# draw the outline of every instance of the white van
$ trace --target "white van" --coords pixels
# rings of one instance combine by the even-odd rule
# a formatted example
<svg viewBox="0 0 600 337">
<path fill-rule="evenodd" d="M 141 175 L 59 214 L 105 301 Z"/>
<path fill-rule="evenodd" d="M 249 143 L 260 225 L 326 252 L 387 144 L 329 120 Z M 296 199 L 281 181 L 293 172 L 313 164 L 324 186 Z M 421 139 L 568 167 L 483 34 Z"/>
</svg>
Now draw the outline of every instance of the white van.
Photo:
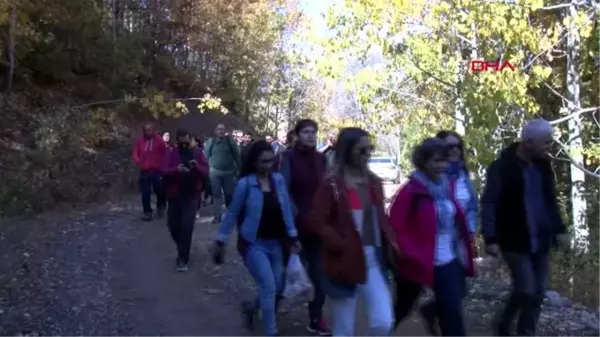
<svg viewBox="0 0 600 337">
<path fill-rule="evenodd" d="M 401 180 L 401 172 L 399 168 L 396 164 L 393 157 L 371 157 L 368 163 L 369 169 L 378 176 L 384 181 L 390 182 L 398 184 Z"/>
</svg>

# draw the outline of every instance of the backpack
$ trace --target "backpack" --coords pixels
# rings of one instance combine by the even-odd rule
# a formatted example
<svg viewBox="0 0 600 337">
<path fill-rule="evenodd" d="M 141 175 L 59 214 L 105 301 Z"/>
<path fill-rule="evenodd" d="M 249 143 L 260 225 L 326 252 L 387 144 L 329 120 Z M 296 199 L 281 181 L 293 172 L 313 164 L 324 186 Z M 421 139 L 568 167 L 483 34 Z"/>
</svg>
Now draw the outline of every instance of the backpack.
<svg viewBox="0 0 600 337">
<path fill-rule="evenodd" d="M 214 138 L 210 138 L 210 145 L 208 149 L 207 156 L 207 160 L 210 160 L 211 155 L 212 157 L 212 153 L 215 143 L 215 138 L 213 137 Z M 233 145 L 233 140 L 231 137 L 227 137 L 227 141 L 229 146 L 230 152 L 232 157 L 235 158 L 235 153 Z"/>
</svg>

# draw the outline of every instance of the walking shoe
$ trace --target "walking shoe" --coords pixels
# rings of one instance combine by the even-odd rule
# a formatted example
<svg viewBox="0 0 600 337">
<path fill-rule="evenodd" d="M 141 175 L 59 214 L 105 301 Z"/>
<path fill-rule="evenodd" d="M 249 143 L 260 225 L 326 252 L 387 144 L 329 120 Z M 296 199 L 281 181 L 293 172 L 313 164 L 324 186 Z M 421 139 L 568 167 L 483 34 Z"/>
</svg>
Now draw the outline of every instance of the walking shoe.
<svg viewBox="0 0 600 337">
<path fill-rule="evenodd" d="M 142 217 L 142 221 L 151 221 L 152 219 L 152 213 L 150 212 L 148 213 L 144 213 Z"/>
<path fill-rule="evenodd" d="M 176 271 L 181 272 L 186 272 L 188 269 L 188 265 L 185 263 L 181 261 L 178 261 L 176 265 Z"/>
<path fill-rule="evenodd" d="M 257 311 L 256 309 L 253 301 L 244 301 L 242 304 L 241 313 L 242 311 L 242 317 L 244 325 L 244 327 L 250 331 L 254 331 L 254 322 Z"/>
<path fill-rule="evenodd" d="M 437 323 L 437 319 L 435 311 L 434 303 L 427 303 L 419 308 L 419 313 L 423 319 L 425 328 L 428 334 L 434 336 L 439 336 L 440 334 Z"/>
<path fill-rule="evenodd" d="M 213 221 L 212 219 L 212 224 L 220 224 L 220 217 L 214 217 Z"/>
<path fill-rule="evenodd" d="M 319 319 L 317 320 L 312 320 L 306 327 L 306 329 L 309 333 L 314 334 L 321 336 L 330 336 L 333 334 L 332 333 L 324 319 Z"/>
<path fill-rule="evenodd" d="M 165 210 L 163 209 L 158 209 L 157 212 L 157 218 L 161 219 L 163 218 L 165 214 Z"/>
</svg>

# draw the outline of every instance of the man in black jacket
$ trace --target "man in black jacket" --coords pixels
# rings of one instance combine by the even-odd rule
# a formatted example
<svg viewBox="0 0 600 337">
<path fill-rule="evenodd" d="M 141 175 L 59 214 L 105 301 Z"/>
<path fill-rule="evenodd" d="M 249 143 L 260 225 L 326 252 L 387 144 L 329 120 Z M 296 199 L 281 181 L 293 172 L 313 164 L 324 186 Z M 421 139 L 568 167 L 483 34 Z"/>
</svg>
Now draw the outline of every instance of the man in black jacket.
<svg viewBox="0 0 600 337">
<path fill-rule="evenodd" d="M 514 143 L 504 150 L 499 157 L 488 168 L 485 189 L 481 201 L 482 233 L 484 237 L 488 254 L 496 257 L 501 253 L 510 270 L 512 282 L 512 292 L 508 302 L 497 323 L 496 333 L 501 336 L 510 336 L 511 325 L 514 318 L 518 314 L 517 335 L 534 335 L 544 297 L 548 272 L 548 253 L 552 245 L 566 240 L 564 223 L 561 218 L 558 206 L 555 185 L 555 177 L 548 155 L 553 139 L 553 127 L 545 120 L 534 120 L 527 123 L 521 131 L 521 142 Z"/>
</svg>

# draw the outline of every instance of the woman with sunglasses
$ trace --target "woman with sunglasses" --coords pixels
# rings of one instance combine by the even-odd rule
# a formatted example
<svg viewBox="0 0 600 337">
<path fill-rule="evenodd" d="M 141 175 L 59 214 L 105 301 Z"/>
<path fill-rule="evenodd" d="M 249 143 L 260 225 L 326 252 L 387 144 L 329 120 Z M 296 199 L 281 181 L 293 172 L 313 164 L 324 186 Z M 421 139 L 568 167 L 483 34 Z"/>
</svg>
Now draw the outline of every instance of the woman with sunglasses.
<svg viewBox="0 0 600 337">
<path fill-rule="evenodd" d="M 447 163 L 445 172 L 449 179 L 454 195 L 466 216 L 467 224 L 471 234 L 475 234 L 477 230 L 478 198 L 476 191 L 470 177 L 466 164 L 464 154 L 464 144 L 463 140 L 457 132 L 445 130 L 440 132 L 435 136 L 445 142 L 447 150 Z"/>
<path fill-rule="evenodd" d="M 436 331 L 433 323 L 427 326 L 430 334 L 446 336 L 466 336 L 462 312 L 462 301 L 464 296 L 466 276 L 473 276 L 474 272 L 473 262 L 474 256 L 471 231 L 469 230 L 464 212 L 454 195 L 445 172 L 447 164 L 447 145 L 439 138 L 428 138 L 416 147 L 413 153 L 412 160 L 416 169 L 411 175 L 407 183 L 397 192 L 390 209 L 390 221 L 394 230 L 399 254 L 396 263 L 396 291 L 395 316 L 397 325 L 410 314 L 424 287 L 432 288 L 435 294 L 435 301 L 420 310 L 423 316 L 438 318 L 440 333 Z"/>
<path fill-rule="evenodd" d="M 259 299 L 265 335 L 274 336 L 278 334 L 275 311 L 276 303 L 276 294 L 282 293 L 285 256 L 292 252 L 298 252 L 300 247 L 294 222 L 290 199 L 285 181 L 282 175 L 273 171 L 275 155 L 272 146 L 263 139 L 252 144 L 245 161 L 230 205 L 220 227 L 213 251 L 213 258 L 217 264 L 222 263 L 227 240 L 237 223 L 238 227 L 238 240 L 237 247 L 246 267 L 255 281 L 259 292 Z"/>
<path fill-rule="evenodd" d="M 330 174 L 322 181 L 315 194 L 311 211 L 304 227 L 320 240 L 319 251 L 323 273 L 321 280 L 324 292 L 329 297 L 333 314 L 332 332 L 334 336 L 354 336 L 356 309 L 358 297 L 362 297 L 368 317 L 369 325 L 368 336 L 388 336 L 393 325 L 392 302 L 387 280 L 384 269 L 385 264 L 382 246 L 386 242 L 392 243 L 393 237 L 384 208 L 384 194 L 381 180 L 369 170 L 367 164 L 373 149 L 368 132 L 358 128 L 346 128 L 341 131 L 337 143 L 334 165 Z"/>
</svg>

